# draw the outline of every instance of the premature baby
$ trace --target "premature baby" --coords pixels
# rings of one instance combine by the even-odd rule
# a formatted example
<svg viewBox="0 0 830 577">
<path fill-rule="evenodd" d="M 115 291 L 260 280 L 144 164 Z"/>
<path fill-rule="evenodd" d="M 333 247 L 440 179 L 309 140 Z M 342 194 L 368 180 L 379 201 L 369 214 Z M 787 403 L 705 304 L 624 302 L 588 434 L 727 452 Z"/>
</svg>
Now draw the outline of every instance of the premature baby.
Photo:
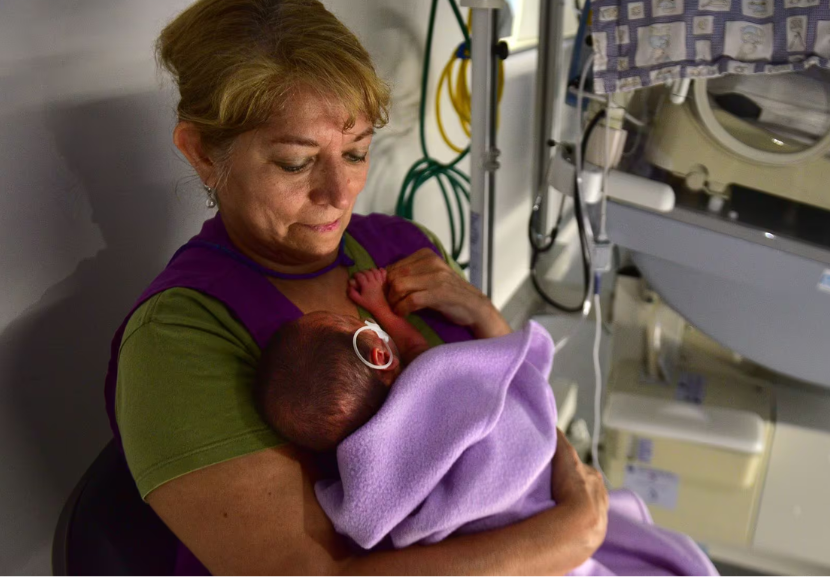
<svg viewBox="0 0 830 577">
<path fill-rule="evenodd" d="M 551 465 L 557 442 L 555 402 L 548 383 L 553 357 L 553 344 L 548 333 L 535 322 L 508 336 L 445 345 L 429 351 L 427 342 L 409 323 L 392 312 L 384 296 L 385 273 L 381 270 L 356 274 L 348 295 L 372 314 L 393 338 L 350 317 L 320 313 L 310 314 L 282 327 L 264 353 L 256 395 L 266 420 L 292 442 L 316 451 L 337 451 L 337 475 L 317 481 L 314 495 L 337 531 L 365 550 L 439 542 L 450 535 L 477 532 L 512 524 L 554 506 L 551 496 L 553 469 Z M 576 575 L 717 575 L 713 565 L 690 538 L 654 526 L 645 504 L 629 490 L 611 493 L 606 540 L 593 557 L 572 571 Z"/>
<path fill-rule="evenodd" d="M 353 317 L 324 312 L 314 312 L 281 326 L 271 339 L 262 356 L 255 391 L 257 404 L 266 421 L 285 438 L 296 445 L 318 452 L 333 451 L 340 442 L 368 421 L 381 407 L 391 386 L 403 368 L 429 348 L 426 339 L 407 321 L 392 311 L 385 297 L 386 272 L 383 268 L 356 273 L 349 286 L 349 298 L 365 309 L 380 323 L 380 327 L 368 320 L 366 324 Z"/>
</svg>

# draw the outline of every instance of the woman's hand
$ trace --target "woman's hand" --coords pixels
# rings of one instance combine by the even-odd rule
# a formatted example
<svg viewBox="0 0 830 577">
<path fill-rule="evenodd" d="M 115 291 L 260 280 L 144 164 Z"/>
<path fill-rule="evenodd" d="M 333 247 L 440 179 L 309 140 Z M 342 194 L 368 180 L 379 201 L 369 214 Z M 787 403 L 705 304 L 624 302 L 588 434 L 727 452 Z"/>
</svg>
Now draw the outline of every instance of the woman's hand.
<svg viewBox="0 0 830 577">
<path fill-rule="evenodd" d="M 477 338 L 486 338 L 506 335 L 511 332 L 510 327 L 486 296 L 471 284 L 454 272 L 445 261 L 428 248 L 424 248 L 405 258 L 387 267 L 387 300 L 395 313 L 404 317 L 416 311 L 429 308 L 440 312 L 452 322 L 461 326 L 469 327 Z"/>
<path fill-rule="evenodd" d="M 580 542 L 584 552 L 589 558 L 604 541 L 608 519 L 608 496 L 602 476 L 597 470 L 582 463 L 576 452 L 563 433 L 557 429 L 557 445 L 552 466 L 552 482 L 551 486 L 552 498 L 557 504 L 557 508 L 567 508 L 572 515 L 575 530 L 581 529 L 583 537 Z"/>
</svg>

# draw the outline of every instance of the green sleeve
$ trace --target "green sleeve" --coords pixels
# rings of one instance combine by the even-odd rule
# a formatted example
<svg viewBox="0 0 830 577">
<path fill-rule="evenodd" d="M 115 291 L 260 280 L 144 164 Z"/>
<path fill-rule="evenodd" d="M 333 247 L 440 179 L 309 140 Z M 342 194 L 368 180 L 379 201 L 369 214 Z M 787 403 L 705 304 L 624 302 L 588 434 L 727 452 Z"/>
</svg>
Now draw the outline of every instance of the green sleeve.
<svg viewBox="0 0 830 577">
<path fill-rule="evenodd" d="M 421 230 L 436 247 L 440 252 L 442 257 L 457 274 L 466 279 L 466 276 L 464 272 L 458 264 L 447 251 L 437 236 L 425 227 L 417 223 L 413 223 Z"/>
<path fill-rule="evenodd" d="M 267 426 L 256 411 L 251 393 L 260 351 L 252 337 L 221 302 L 189 289 L 175 288 L 163 292 L 151 298 L 134 313 L 129 321 L 121 344 L 116 395 L 116 416 L 127 460 L 142 497 L 167 481 L 204 467 L 281 444 L 283 440 Z"/>
</svg>

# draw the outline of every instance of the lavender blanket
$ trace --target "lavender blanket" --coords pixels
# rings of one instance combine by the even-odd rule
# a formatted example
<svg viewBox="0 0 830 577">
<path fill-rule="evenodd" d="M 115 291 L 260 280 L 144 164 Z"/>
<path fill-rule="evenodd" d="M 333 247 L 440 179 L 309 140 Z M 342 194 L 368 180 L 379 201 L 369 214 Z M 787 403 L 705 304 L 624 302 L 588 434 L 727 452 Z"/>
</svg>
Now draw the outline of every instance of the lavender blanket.
<svg viewBox="0 0 830 577">
<path fill-rule="evenodd" d="M 454 533 L 474 532 L 507 525 L 555 505 L 550 497 L 551 462 L 556 446 L 556 408 L 548 381 L 554 350 L 549 334 L 533 321 L 521 331 L 500 338 L 445 345 L 424 353 L 401 374 L 380 411 L 367 424 L 339 445 L 336 458 L 341 479 L 321 481 L 315 486 L 317 497 L 338 532 L 351 538 L 359 547 L 370 549 L 387 540 L 397 549 L 416 543 L 435 543 Z M 642 500 L 625 491 L 612 494 L 607 539 L 594 557 L 573 572 L 578 575 L 710 575 L 717 574 L 708 559 L 689 538 L 654 527 Z"/>
</svg>

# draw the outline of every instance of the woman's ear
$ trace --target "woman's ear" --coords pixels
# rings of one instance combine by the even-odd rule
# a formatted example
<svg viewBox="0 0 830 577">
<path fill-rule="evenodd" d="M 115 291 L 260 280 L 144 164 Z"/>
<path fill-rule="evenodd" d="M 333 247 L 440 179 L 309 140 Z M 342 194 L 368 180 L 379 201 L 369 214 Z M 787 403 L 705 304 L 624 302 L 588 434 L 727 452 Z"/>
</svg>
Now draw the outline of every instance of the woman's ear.
<svg viewBox="0 0 830 577">
<path fill-rule="evenodd" d="M 173 134 L 173 140 L 175 145 L 186 158 L 196 171 L 203 183 L 211 187 L 215 187 L 215 166 L 206 153 L 201 136 L 193 123 L 184 121 L 180 121 L 175 128 Z"/>
</svg>

